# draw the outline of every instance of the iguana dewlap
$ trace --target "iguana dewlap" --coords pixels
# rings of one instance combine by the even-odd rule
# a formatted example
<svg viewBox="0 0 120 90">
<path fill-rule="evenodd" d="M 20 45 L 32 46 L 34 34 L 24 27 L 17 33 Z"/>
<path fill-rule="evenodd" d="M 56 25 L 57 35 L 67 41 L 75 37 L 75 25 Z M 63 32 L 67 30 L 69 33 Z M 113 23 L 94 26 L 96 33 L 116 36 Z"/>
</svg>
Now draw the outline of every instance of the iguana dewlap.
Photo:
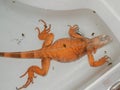
<svg viewBox="0 0 120 90">
<path fill-rule="evenodd" d="M 28 51 L 24 52 L 0 52 L 0 56 L 3 57 L 20 58 L 33 58 L 42 59 L 41 62 L 42 67 L 41 68 L 37 66 L 33 66 L 29 67 L 27 71 L 20 77 L 26 76 L 24 75 L 28 74 L 28 77 L 27 82 L 21 87 L 16 89 L 19 90 L 23 88 L 26 88 L 29 84 L 33 82 L 33 78 L 35 78 L 34 73 L 38 74 L 42 76 L 46 75 L 49 69 L 50 64 L 51 60 L 53 60 L 61 62 L 69 62 L 77 60 L 83 56 L 86 55 L 88 56 L 89 64 L 94 67 L 103 65 L 106 62 L 108 62 L 108 59 L 109 57 L 105 55 L 106 56 L 104 56 L 98 60 L 94 60 L 93 52 L 95 53 L 97 49 L 98 49 L 107 44 L 111 41 L 112 41 L 111 37 L 107 35 L 102 35 L 95 37 L 91 39 L 85 37 L 81 35 L 77 32 L 79 28 L 78 25 L 76 25 L 70 26 L 69 31 L 69 33 L 70 37 L 66 38 L 62 38 L 57 40 L 53 43 L 54 36 L 53 33 L 50 33 L 51 26 L 50 24 L 48 28 L 45 21 L 41 20 L 44 24 L 44 29 L 42 32 L 37 26 L 36 29 L 38 32 L 38 37 L 40 40 L 44 40 L 44 41 L 43 45 L 41 49 Z"/>
</svg>

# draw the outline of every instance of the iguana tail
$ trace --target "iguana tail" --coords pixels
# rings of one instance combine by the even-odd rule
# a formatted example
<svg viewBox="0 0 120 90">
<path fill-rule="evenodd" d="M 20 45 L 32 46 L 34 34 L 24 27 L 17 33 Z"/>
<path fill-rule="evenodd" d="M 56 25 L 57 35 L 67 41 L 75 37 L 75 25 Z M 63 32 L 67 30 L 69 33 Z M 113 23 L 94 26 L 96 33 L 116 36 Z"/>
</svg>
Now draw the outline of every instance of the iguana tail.
<svg viewBox="0 0 120 90">
<path fill-rule="evenodd" d="M 32 50 L 32 51 L 18 52 L 0 52 L 0 57 L 4 57 L 15 58 L 41 58 L 40 51 L 38 50 Z"/>
</svg>

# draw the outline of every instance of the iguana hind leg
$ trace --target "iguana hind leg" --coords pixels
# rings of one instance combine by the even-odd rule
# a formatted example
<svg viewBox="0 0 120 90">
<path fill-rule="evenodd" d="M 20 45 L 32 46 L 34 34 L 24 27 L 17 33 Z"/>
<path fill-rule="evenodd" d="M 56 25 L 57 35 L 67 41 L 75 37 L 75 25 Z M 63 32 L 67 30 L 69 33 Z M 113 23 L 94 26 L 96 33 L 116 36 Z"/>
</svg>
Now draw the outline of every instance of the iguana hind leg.
<svg viewBox="0 0 120 90">
<path fill-rule="evenodd" d="M 36 73 L 37 74 L 43 76 L 45 76 L 48 72 L 50 64 L 50 59 L 48 58 L 44 58 L 46 59 L 42 59 L 42 68 L 41 68 L 37 66 L 32 66 L 28 68 L 28 69 L 20 78 L 24 77 L 27 73 L 28 74 L 28 78 L 25 84 L 22 86 L 18 88 L 15 89 L 20 90 L 22 90 L 20 89 L 28 87 L 32 82 L 33 84 L 33 78 L 35 78 L 34 74 Z"/>
</svg>

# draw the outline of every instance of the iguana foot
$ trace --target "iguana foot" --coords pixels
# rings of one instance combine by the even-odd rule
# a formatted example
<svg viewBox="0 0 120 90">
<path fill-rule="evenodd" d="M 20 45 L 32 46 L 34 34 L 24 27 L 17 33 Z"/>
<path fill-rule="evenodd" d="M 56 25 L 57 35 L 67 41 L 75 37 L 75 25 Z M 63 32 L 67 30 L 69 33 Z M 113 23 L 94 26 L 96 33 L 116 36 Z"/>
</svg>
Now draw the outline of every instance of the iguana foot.
<svg viewBox="0 0 120 90">
<path fill-rule="evenodd" d="M 43 31 L 40 31 L 39 27 L 37 27 L 34 29 L 38 31 L 38 38 L 41 40 L 45 40 L 49 34 L 49 33 L 51 30 L 50 31 L 51 27 L 51 25 L 50 23 L 48 27 L 45 21 L 40 19 L 39 21 L 40 21 L 44 24 L 44 28 Z"/>
<path fill-rule="evenodd" d="M 25 76 L 27 74 L 28 74 L 28 78 L 25 84 L 22 86 L 18 88 L 16 86 L 16 90 L 21 90 L 22 88 L 26 88 L 28 86 L 32 83 L 33 85 L 34 81 L 33 83 L 33 78 L 36 78 L 36 76 L 34 76 L 34 69 L 32 65 L 27 71 L 28 72 L 26 72 L 21 76 L 19 77 L 21 78 Z"/>
</svg>

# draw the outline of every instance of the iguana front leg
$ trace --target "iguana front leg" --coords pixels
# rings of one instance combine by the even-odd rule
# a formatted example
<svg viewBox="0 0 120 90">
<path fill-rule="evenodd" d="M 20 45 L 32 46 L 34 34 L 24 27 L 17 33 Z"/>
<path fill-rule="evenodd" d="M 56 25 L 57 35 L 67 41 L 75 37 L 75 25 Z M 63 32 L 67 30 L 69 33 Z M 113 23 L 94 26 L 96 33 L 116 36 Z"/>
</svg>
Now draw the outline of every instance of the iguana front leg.
<svg viewBox="0 0 120 90">
<path fill-rule="evenodd" d="M 80 38 L 78 39 L 82 38 L 86 38 L 84 37 L 83 36 L 83 35 L 78 32 L 79 30 L 79 26 L 77 25 L 72 25 L 74 26 L 68 25 L 70 28 L 69 27 L 69 32 L 68 32 L 70 37 L 75 38 Z"/>
<path fill-rule="evenodd" d="M 92 51 L 87 51 L 88 58 L 90 66 L 96 67 L 99 66 L 103 65 L 104 63 L 108 62 L 109 57 L 106 55 L 101 58 L 97 61 L 96 62 L 92 53 Z"/>
<path fill-rule="evenodd" d="M 46 47 L 51 45 L 53 41 L 54 37 L 54 34 L 49 32 L 51 31 L 50 28 L 51 30 L 51 25 L 49 25 L 49 28 L 47 25 L 45 21 L 41 20 L 40 21 L 44 24 L 44 28 L 42 32 L 40 30 L 37 26 L 36 29 L 38 32 L 38 38 L 41 40 L 45 40 L 43 44 L 43 47 Z"/>
<path fill-rule="evenodd" d="M 34 73 L 35 75 L 35 73 L 39 75 L 44 76 L 46 75 L 49 69 L 50 64 L 50 60 L 52 59 L 49 58 L 44 58 L 44 60 L 43 58 L 41 62 L 42 64 L 42 68 L 40 68 L 37 66 L 35 66 L 35 65 L 28 68 L 27 72 L 26 72 L 20 77 L 24 77 L 27 73 L 28 74 L 28 78 L 26 82 L 22 87 L 18 88 L 15 89 L 19 90 L 23 88 L 27 88 L 25 87 L 29 86 L 30 83 L 33 83 L 33 78 L 35 78 Z M 53 33 L 49 33 L 50 31 L 51 25 L 49 25 L 48 29 L 46 23 L 46 22 L 42 20 L 39 21 L 42 21 L 44 24 L 44 29 L 41 33 L 40 30 L 37 26 L 36 29 L 37 31 L 38 29 L 38 37 L 40 40 L 44 40 L 44 42 L 42 48 L 47 47 L 51 45 L 54 37 Z"/>
</svg>

